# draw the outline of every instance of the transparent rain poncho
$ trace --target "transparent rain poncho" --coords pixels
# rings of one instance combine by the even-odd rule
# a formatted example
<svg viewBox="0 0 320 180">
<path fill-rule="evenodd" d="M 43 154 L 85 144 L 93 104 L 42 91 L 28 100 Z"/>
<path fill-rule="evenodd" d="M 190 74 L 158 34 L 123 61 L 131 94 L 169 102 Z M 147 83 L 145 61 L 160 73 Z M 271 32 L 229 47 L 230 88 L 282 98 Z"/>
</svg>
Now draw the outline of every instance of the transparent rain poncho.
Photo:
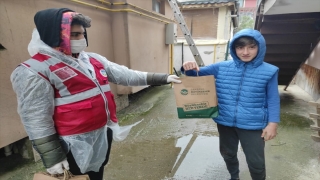
<svg viewBox="0 0 320 180">
<path fill-rule="evenodd" d="M 18 66 L 11 75 L 11 80 L 13 88 L 17 95 L 18 103 L 18 112 L 20 116 L 30 140 L 39 139 L 56 133 L 52 117 L 54 112 L 55 103 L 54 102 L 54 92 L 51 84 L 36 73 L 30 69 L 23 66 Z M 116 141 L 121 141 L 125 139 L 133 126 L 137 125 L 140 121 L 134 124 L 120 127 L 117 122 L 115 122 L 109 119 L 106 126 L 100 128 L 90 132 L 80 134 L 64 136 L 59 136 L 67 143 L 67 149 L 71 151 L 82 173 L 90 171 L 98 171 L 104 161 L 108 149 L 107 136 L 107 126 L 113 130 L 113 139 Z M 147 85 L 147 72 L 142 72 L 128 69 L 127 67 L 119 65 L 109 61 L 104 57 L 94 53 L 81 52 L 85 58 L 92 57 L 96 59 L 102 63 L 107 73 L 110 82 L 126 86 L 143 86 Z M 38 31 L 35 29 L 32 34 L 32 38 L 29 44 L 28 49 L 30 55 L 33 56 L 38 53 L 45 54 L 55 58 L 69 62 L 69 64 L 86 74 L 86 71 L 79 65 L 78 60 L 70 56 L 68 56 L 46 45 L 40 38 Z"/>
</svg>

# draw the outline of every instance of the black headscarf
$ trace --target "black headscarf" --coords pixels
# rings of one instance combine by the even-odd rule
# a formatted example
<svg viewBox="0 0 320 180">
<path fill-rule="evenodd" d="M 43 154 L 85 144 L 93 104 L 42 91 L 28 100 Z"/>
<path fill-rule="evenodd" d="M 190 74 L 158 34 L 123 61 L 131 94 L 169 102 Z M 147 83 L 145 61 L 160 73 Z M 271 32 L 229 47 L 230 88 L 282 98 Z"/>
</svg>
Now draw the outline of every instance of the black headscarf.
<svg viewBox="0 0 320 180">
<path fill-rule="evenodd" d="M 61 39 L 60 40 L 61 26 L 62 16 L 64 12 L 74 12 L 74 11 L 67 8 L 51 8 L 53 9 L 48 9 L 37 12 L 35 16 L 34 17 L 34 21 L 39 34 L 42 41 L 51 47 L 59 47 Z"/>
</svg>

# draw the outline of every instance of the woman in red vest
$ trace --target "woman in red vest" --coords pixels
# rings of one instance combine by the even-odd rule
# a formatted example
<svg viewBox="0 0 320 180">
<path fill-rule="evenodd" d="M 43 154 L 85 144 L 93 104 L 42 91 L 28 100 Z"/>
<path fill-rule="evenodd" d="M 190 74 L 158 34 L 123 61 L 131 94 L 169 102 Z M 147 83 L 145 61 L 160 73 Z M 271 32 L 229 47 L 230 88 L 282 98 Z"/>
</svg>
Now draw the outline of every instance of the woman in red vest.
<svg viewBox="0 0 320 180">
<path fill-rule="evenodd" d="M 113 134 L 110 128 L 117 124 L 116 107 L 113 94 L 111 92 L 109 82 L 129 86 L 160 85 L 172 82 L 179 83 L 178 77 L 173 75 L 135 71 L 109 61 L 104 57 L 98 54 L 85 52 L 88 40 L 85 28 L 90 28 L 91 18 L 65 8 L 59 9 L 48 9 L 37 12 L 34 18 L 36 28 L 33 32 L 31 41 L 28 47 L 31 58 L 18 66 L 11 75 L 11 81 L 18 100 L 18 111 L 27 133 L 35 148 L 40 155 L 44 165 L 50 174 L 56 174 L 63 173 L 63 168 L 68 169 L 75 175 L 86 174 L 93 180 L 102 180 L 104 167 L 108 162 Z"/>
</svg>

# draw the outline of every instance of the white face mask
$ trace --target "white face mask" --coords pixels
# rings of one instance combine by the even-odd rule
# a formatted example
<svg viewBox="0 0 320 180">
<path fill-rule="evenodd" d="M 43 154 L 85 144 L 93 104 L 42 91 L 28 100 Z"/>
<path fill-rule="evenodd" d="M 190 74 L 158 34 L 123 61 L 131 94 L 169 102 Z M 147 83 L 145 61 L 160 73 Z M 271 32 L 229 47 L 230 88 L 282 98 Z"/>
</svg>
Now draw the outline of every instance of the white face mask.
<svg viewBox="0 0 320 180">
<path fill-rule="evenodd" d="M 87 46 L 87 43 L 85 38 L 78 40 L 70 40 L 71 48 L 71 52 L 74 53 L 79 53 L 84 50 Z"/>
</svg>

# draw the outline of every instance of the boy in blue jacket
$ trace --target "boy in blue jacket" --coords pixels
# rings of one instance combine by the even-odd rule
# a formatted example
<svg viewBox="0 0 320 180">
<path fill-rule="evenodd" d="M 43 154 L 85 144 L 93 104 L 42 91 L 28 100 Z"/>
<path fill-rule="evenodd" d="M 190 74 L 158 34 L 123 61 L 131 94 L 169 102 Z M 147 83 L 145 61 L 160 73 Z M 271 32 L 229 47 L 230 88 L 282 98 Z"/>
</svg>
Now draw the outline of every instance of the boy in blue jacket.
<svg viewBox="0 0 320 180">
<path fill-rule="evenodd" d="M 242 147 L 246 158 L 251 176 L 253 180 L 266 180 L 266 173 L 264 152 L 265 142 L 274 138 L 277 134 L 277 127 L 280 120 L 280 102 L 277 79 L 278 75 L 278 68 L 264 61 L 266 50 L 266 45 L 264 37 L 258 31 L 250 29 L 245 29 L 235 34 L 230 44 L 230 50 L 233 60 L 225 61 L 198 68 L 196 62 L 185 62 L 181 70 L 188 76 L 197 76 L 197 70 L 199 76 L 214 75 L 216 79 L 216 86 L 219 110 L 219 116 L 214 119 L 218 126 L 220 145 L 220 152 L 223 157 L 232 180 L 239 180 L 239 163 L 237 155 L 239 140 Z"/>
</svg>

